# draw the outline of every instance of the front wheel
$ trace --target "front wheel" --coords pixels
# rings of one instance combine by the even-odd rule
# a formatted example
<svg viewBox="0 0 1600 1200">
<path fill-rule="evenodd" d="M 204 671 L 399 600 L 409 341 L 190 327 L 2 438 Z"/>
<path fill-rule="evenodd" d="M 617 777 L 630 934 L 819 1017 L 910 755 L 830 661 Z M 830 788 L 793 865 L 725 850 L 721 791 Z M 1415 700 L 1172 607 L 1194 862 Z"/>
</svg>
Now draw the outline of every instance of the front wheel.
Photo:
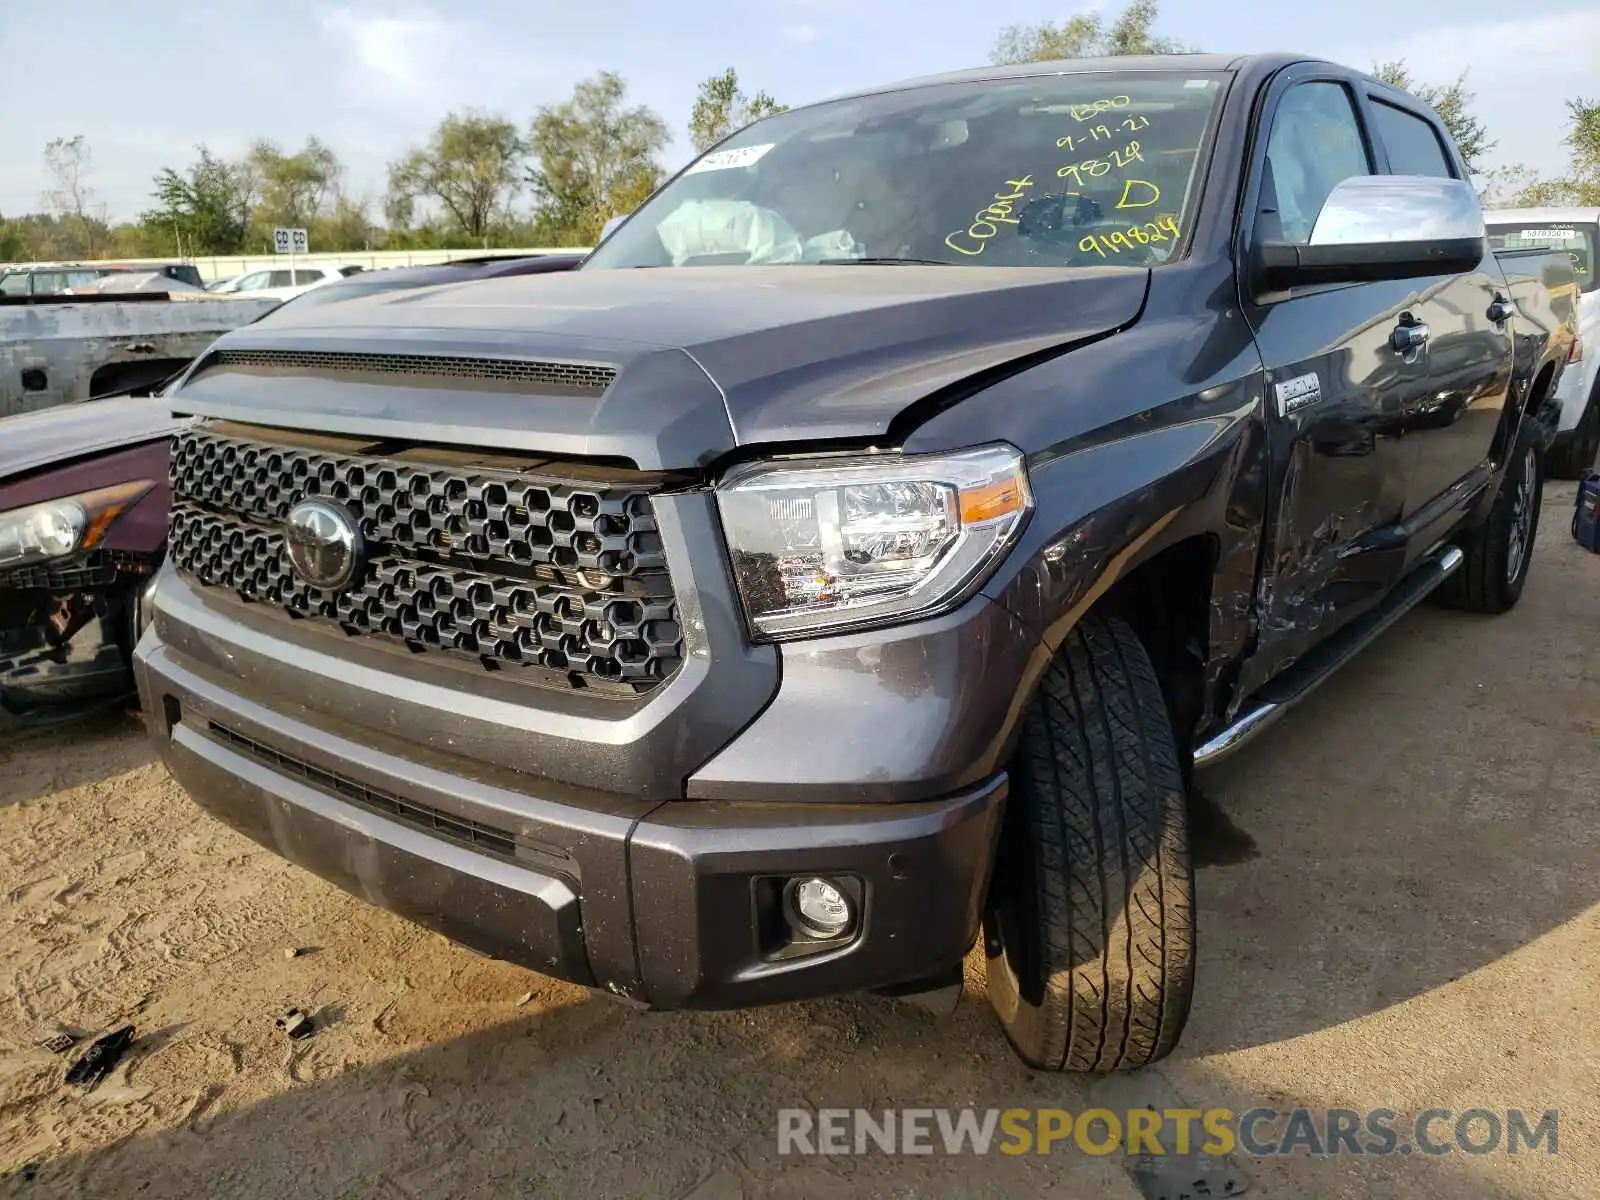
<svg viewBox="0 0 1600 1200">
<path fill-rule="evenodd" d="M 1011 772 L 1011 794 L 985 922 L 988 993 L 1005 1033 L 1022 1059 L 1038 1069 L 1103 1072 L 1141 1067 L 1164 1057 L 1174 1047 L 1187 1017 L 1195 966 L 1194 883 L 1189 854 L 1183 779 L 1168 710 L 1150 658 L 1132 628 L 1122 620 L 1090 614 L 1068 635 L 1026 715 Z"/>
<path fill-rule="evenodd" d="M 1520 599 L 1531 565 L 1541 509 L 1543 476 L 1537 447 L 1523 437 L 1506 471 L 1487 520 L 1459 543 L 1466 560 L 1439 588 L 1438 600 L 1451 607 L 1476 613 L 1497 614 L 1509 611 Z"/>
</svg>

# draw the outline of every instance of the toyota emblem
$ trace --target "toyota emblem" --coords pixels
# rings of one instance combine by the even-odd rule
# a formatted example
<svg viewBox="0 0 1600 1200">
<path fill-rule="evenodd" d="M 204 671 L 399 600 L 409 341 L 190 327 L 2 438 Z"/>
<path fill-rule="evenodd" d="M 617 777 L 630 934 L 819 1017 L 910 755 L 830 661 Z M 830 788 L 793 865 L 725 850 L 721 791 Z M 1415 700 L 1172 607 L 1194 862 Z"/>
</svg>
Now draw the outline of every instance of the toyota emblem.
<svg viewBox="0 0 1600 1200">
<path fill-rule="evenodd" d="M 347 508 L 319 499 L 309 499 L 296 504 L 290 511 L 284 525 L 284 535 L 291 566 L 298 577 L 315 588 L 332 591 L 340 590 L 351 581 L 360 563 L 363 547 L 359 528 Z"/>
</svg>

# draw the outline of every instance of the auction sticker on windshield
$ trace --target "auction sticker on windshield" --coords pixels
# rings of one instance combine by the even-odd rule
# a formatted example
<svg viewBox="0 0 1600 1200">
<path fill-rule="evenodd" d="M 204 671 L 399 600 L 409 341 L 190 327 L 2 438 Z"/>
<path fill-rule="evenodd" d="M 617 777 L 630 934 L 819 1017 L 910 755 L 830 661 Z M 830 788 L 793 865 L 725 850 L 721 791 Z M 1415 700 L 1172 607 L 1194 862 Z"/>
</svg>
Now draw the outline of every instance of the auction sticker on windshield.
<svg viewBox="0 0 1600 1200">
<path fill-rule="evenodd" d="M 688 168 L 683 174 L 692 174 L 711 171 L 747 167 L 755 163 L 774 147 L 774 143 L 764 144 L 714 151 L 704 156 Z"/>
</svg>

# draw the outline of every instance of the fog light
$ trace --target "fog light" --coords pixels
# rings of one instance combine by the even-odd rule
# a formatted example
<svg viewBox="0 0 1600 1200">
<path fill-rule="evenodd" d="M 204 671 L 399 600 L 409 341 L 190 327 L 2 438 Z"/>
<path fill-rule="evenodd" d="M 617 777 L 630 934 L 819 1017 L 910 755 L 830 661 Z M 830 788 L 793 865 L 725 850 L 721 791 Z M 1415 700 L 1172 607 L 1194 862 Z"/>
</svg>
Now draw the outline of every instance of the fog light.
<svg viewBox="0 0 1600 1200">
<path fill-rule="evenodd" d="M 841 935 L 849 929 L 853 919 L 850 901 L 839 888 L 822 878 L 807 878 L 793 885 L 790 895 L 790 907 L 800 931 L 815 938 L 833 938 Z"/>
</svg>

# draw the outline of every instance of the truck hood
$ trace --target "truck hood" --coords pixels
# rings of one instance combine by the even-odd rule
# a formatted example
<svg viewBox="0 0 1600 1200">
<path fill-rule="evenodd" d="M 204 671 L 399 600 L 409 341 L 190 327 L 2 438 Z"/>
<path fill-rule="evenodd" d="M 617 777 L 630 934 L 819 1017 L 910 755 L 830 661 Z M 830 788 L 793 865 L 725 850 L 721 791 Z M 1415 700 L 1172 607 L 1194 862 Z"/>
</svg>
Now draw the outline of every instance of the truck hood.
<svg viewBox="0 0 1600 1200">
<path fill-rule="evenodd" d="M 97 400 L 63 405 L 33 413 L 6 418 L 0 431 L 0 481 L 13 479 L 32 471 L 171 436 L 183 423 L 172 418 L 167 401 L 159 396 Z"/>
<path fill-rule="evenodd" d="M 880 438 L 912 403 L 944 389 L 965 385 L 1016 362 L 1101 336 L 1133 322 L 1143 306 L 1149 274 L 1145 268 L 1001 268 L 861 265 L 610 270 L 491 280 L 373 296 L 278 317 L 222 337 L 171 396 L 178 411 L 292 427 L 627 459 L 653 469 L 700 466 L 737 446 L 800 440 Z M 451 368 L 455 376 L 368 369 L 395 355 L 449 357 L 451 361 L 577 364 L 615 374 L 593 396 L 483 379 L 498 372 Z"/>
</svg>

